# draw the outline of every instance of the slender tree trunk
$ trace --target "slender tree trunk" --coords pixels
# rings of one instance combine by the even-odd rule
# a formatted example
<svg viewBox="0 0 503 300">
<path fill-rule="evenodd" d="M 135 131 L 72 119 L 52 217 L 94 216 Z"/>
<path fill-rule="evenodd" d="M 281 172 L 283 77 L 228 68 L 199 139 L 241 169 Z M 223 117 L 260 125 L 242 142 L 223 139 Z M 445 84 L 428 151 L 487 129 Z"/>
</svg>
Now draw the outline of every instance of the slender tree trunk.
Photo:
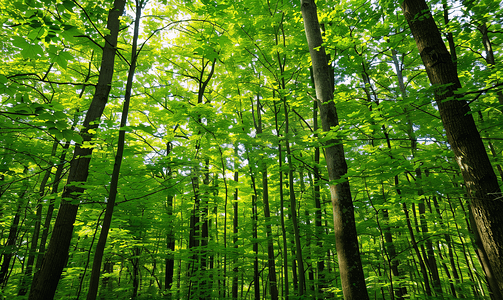
<svg viewBox="0 0 503 300">
<path fill-rule="evenodd" d="M 494 52 L 492 48 L 492 44 L 488 34 L 487 24 L 485 22 L 481 24 L 476 28 L 480 31 L 480 32 L 482 36 L 482 40 L 484 48 L 486 52 L 486 56 L 485 58 L 486 62 L 489 66 L 493 66 L 495 65 L 495 61 Z M 503 92 L 498 90 L 497 95 L 498 101 L 500 105 L 503 105 Z"/>
<path fill-rule="evenodd" d="M 2 256 L 3 260 L 0 269 L 0 286 L 4 287 L 7 280 L 8 279 L 10 263 L 12 258 L 16 252 L 16 243 L 18 236 L 18 229 L 22 210 L 25 202 L 24 198 L 27 191 L 27 187 L 21 194 L 18 200 L 17 205 L 16 212 L 9 230 L 9 234 L 5 245 L 2 250 Z"/>
<path fill-rule="evenodd" d="M 262 177 L 262 197 L 264 213 L 266 232 L 267 243 L 268 263 L 268 268 L 269 290 L 270 296 L 272 300 L 277 300 L 279 296 L 278 291 L 276 275 L 275 261 L 275 257 L 273 240 L 272 227 L 270 221 L 269 189 L 268 188 L 269 185 L 268 180 L 268 171 L 267 164 L 262 160 L 258 163 L 261 169 Z M 262 128 L 262 116 L 261 111 L 260 102 L 257 97 L 257 119 L 255 127 L 258 136 L 263 133 Z M 237 292 L 237 286 L 236 289 Z"/>
<path fill-rule="evenodd" d="M 346 177 L 347 167 L 342 142 L 336 139 L 328 140 L 325 154 L 330 180 L 338 183 L 330 185 L 338 259 L 340 271 L 343 293 L 346 300 L 364 300 L 368 297 L 359 250 L 353 206 L 349 182 Z M 316 6 L 313 0 L 301 0 L 301 7 L 313 68 L 317 98 L 320 103 L 322 125 L 324 132 L 329 132 L 331 128 L 338 125 L 337 111 L 333 102 L 333 88 L 329 64 L 324 48 L 318 20 Z"/>
<path fill-rule="evenodd" d="M 283 297 L 287 300 L 289 299 L 289 282 L 288 259 L 288 245 L 287 232 L 285 223 L 284 200 L 284 192 L 283 188 L 284 184 L 282 168 L 283 166 L 283 154 L 282 145 L 279 141 L 278 146 L 279 175 L 279 182 L 280 212 L 281 229 L 282 233 L 283 267 L 283 276 L 284 280 L 283 291 Z M 279 111 L 274 105 L 275 121 L 275 126 L 278 138 L 280 137 L 280 129 L 278 117 Z"/>
<path fill-rule="evenodd" d="M 411 240 L 411 243 L 419 262 L 421 274 L 422 274 L 424 283 L 425 285 L 425 291 L 427 296 L 431 297 L 432 295 L 427 269 L 416 241 L 409 214 L 407 207 L 405 203 L 402 203 L 402 207 L 406 218 L 407 224 L 408 229 Z"/>
<path fill-rule="evenodd" d="M 499 215 L 503 208 L 503 201 L 497 199 L 502 196 L 497 179 L 475 124 L 467 102 L 454 92 L 461 87 L 455 66 L 442 38 L 428 6 L 424 0 L 405 0 L 402 4 L 402 9 L 413 35 L 431 84 L 436 87 L 435 98 L 446 131 L 447 137 L 462 173 L 469 195 L 475 228 L 478 232 L 489 263 L 485 271 L 492 277 L 490 281 L 495 283 L 491 288 L 493 293 L 502 293 L 503 289 L 503 218 Z"/>
<path fill-rule="evenodd" d="M 427 255 L 423 255 L 425 258 L 431 275 L 432 281 L 432 285 L 438 298 L 443 299 L 442 292 L 441 283 L 438 269 L 434 253 L 433 244 L 430 238 L 427 238 L 426 236 L 428 232 L 428 227 L 426 222 L 425 213 L 425 202 L 424 204 L 425 199 L 423 198 L 418 206 L 419 208 L 421 231 L 423 234 L 423 238 L 426 239 L 426 247 Z"/>
<path fill-rule="evenodd" d="M 33 274 L 33 266 L 36 257 L 42 217 L 42 198 L 44 197 L 46 185 L 50 177 L 52 168 L 49 168 L 44 175 L 40 185 L 39 191 L 39 195 L 41 198 L 37 204 L 36 214 L 34 227 L 33 234 L 31 241 L 30 250 L 25 270 L 25 273 L 21 281 L 18 296 L 23 296 L 27 294 L 29 286 L 31 282 Z M 59 142 L 56 138 L 53 143 L 53 147 L 51 151 L 51 157 L 55 157 Z"/>
<path fill-rule="evenodd" d="M 73 232 L 73 225 L 75 221 L 78 209 L 79 195 L 83 193 L 84 189 L 71 183 L 83 182 L 87 180 L 92 151 L 92 148 L 84 148 L 77 144 L 70 167 L 68 181 L 62 196 L 63 198 L 54 227 L 49 246 L 39 273 L 34 279 L 28 300 L 44 300 L 53 299 L 62 272 L 66 263 Z M 100 73 L 94 96 L 84 122 L 83 141 L 90 141 L 93 135 L 89 133 L 89 130 L 97 128 L 98 123 L 90 123 L 100 119 L 108 99 L 113 75 L 115 55 L 120 22 L 119 18 L 124 10 L 126 0 L 115 0 L 113 8 L 109 12 L 107 27 L 111 33 L 105 37 L 106 42 L 104 46 Z"/>
<path fill-rule="evenodd" d="M 173 227 L 168 229 L 166 239 L 168 254 L 167 258 L 165 260 L 165 277 L 164 288 L 169 294 L 169 298 L 172 299 L 172 293 L 170 292 L 173 283 L 175 259 L 174 260 L 175 243 L 176 241 L 174 232 L 175 230 Z M 166 205 L 168 217 L 171 220 L 173 220 L 173 202 L 174 196 L 170 194 L 167 198 L 167 202 Z M 168 142 L 166 148 L 166 156 L 168 156 L 172 150 L 172 146 L 171 142 Z M 168 165 L 167 175 L 168 179 L 172 179 L 172 169 Z"/>
<path fill-rule="evenodd" d="M 53 213 L 54 209 L 54 199 L 50 199 L 50 200 L 43 227 L 36 263 L 35 272 L 36 274 L 42 266 L 43 259 L 45 252 L 45 248 L 48 236 Z M 55 174 L 51 192 L 52 195 L 58 193 L 59 184 L 61 181 L 68 148 L 69 150 L 70 143 L 68 140 L 63 147 L 63 151 L 59 158 L 59 162 Z"/>
<path fill-rule="evenodd" d="M 238 299 L 238 283 L 239 269 L 237 264 L 238 238 L 238 211 L 239 213 L 238 206 L 238 193 L 239 189 L 236 187 L 234 194 L 233 211 L 233 234 L 234 234 L 233 238 L 234 248 L 236 252 L 234 260 L 233 276 L 232 285 L 232 299 Z M 237 163 L 235 166 L 236 170 L 234 174 L 234 180 L 238 185 L 239 181 L 239 173 L 237 170 Z M 236 151 L 237 153 L 237 148 Z"/>
<path fill-rule="evenodd" d="M 141 253 L 140 248 L 135 246 L 132 251 L 133 256 L 130 260 L 132 265 L 132 286 L 133 288 L 131 300 L 136 300 L 138 296 L 138 292 L 140 284 L 139 269 L 140 271 L 140 259 L 139 257 Z"/>
<path fill-rule="evenodd" d="M 257 194 L 252 195 L 252 226 L 253 248 L 254 257 L 253 262 L 253 271 L 254 293 L 254 300 L 260 300 L 260 280 L 259 269 L 258 254 L 259 256 L 258 250 L 258 246 L 257 217 L 258 217 L 257 212 Z"/>
<path fill-rule="evenodd" d="M 121 164 L 123 159 L 123 154 L 125 146 L 125 129 L 120 129 L 114 166 L 111 180 L 109 196 L 106 207 L 105 215 L 101 226 L 101 230 L 94 255 L 87 300 L 95 300 L 97 295 L 102 261 L 108 235 L 110 228 L 118 190 L 118 184 Z M 126 85 L 125 98 L 121 117 L 120 128 L 126 127 L 129 110 L 132 86 L 134 76 L 135 72 L 138 53 L 137 52 L 137 44 L 139 32 L 139 24 L 141 20 L 142 7 L 145 1 L 136 0 L 136 14 L 133 37 L 132 46 L 131 50 L 132 54 L 128 76 Z"/>
<path fill-rule="evenodd" d="M 299 229 L 299 223 L 297 219 L 297 202 L 294 187 L 294 168 L 292 160 L 292 155 L 290 147 L 290 143 L 288 138 L 289 134 L 289 122 L 288 109 L 286 99 L 283 99 L 283 104 L 285 119 L 285 141 L 287 156 L 287 160 L 289 168 L 288 178 L 289 182 L 290 213 L 293 225 L 295 245 L 296 262 L 298 271 L 298 277 L 299 283 L 298 290 L 299 296 L 304 295 L 306 286 L 305 279 L 305 274 L 301 243 Z"/>
<path fill-rule="evenodd" d="M 323 249 L 323 243 L 324 229 L 322 226 L 322 213 L 320 191 L 321 177 L 319 168 L 320 158 L 320 148 L 316 145 L 314 155 L 314 168 L 313 166 L 314 188 L 313 195 L 315 206 L 315 236 L 317 241 L 316 244 L 318 249 Z M 318 253 L 316 256 L 317 260 L 317 275 L 318 287 L 317 289 L 318 299 L 323 299 L 324 289 L 327 288 L 327 284 L 325 281 L 325 264 L 323 260 Z M 313 128 L 315 139 L 319 138 L 318 137 L 318 103 L 315 101 L 313 101 Z"/>
<path fill-rule="evenodd" d="M 454 257 L 453 242 L 452 242 L 450 234 L 445 234 L 444 236 L 445 242 L 448 248 L 448 251 L 449 261 L 453 275 L 456 285 L 454 288 L 451 285 L 451 290 L 454 297 L 457 297 L 456 286 L 459 286 L 460 280 L 459 272 L 458 271 L 455 262 Z M 441 227 L 445 227 L 439 205 L 436 196 L 433 196 L 433 203 L 438 216 Z M 465 298 L 465 296 L 461 290 L 459 290 L 459 298 Z"/>
</svg>

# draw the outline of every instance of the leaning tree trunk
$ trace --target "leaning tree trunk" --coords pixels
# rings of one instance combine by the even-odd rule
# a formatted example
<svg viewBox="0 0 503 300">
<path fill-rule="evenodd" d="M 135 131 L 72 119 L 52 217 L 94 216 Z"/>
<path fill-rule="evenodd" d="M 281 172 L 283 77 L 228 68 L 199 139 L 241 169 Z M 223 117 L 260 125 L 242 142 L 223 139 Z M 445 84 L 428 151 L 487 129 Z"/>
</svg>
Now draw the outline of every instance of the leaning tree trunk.
<svg viewBox="0 0 503 300">
<path fill-rule="evenodd" d="M 347 168 L 342 142 L 336 139 L 332 139 L 326 142 L 326 158 L 330 182 L 338 182 L 330 185 L 338 259 L 343 293 L 346 300 L 354 299 L 363 300 L 368 299 L 367 292 L 359 250 L 353 206 L 349 182 L 346 178 Z M 314 0 L 301 0 L 301 6 L 305 29 L 311 57 L 317 98 L 320 103 L 320 112 L 323 130 L 328 133 L 332 128 L 338 125 L 337 111 L 333 102 L 333 86 L 330 73 L 330 68 L 326 53 L 322 45 L 322 38 Z"/>
<path fill-rule="evenodd" d="M 69 176 L 62 196 L 63 200 L 60 206 L 47 252 L 39 273 L 35 276 L 29 296 L 29 300 L 44 300 L 53 299 L 62 272 L 65 266 L 73 232 L 73 224 L 76 218 L 79 205 L 78 197 L 85 190 L 74 183 L 85 182 L 88 176 L 88 168 L 91 160 L 92 148 L 84 148 L 77 144 L 70 166 Z M 119 18 L 124 10 L 126 0 L 115 0 L 113 8 L 109 12 L 107 26 L 111 33 L 105 37 L 106 42 L 104 46 L 100 73 L 94 96 L 84 121 L 84 129 L 82 135 L 84 141 L 90 141 L 93 135 L 88 131 L 97 128 L 98 124 L 90 123 L 100 118 L 106 105 L 111 88 L 111 84 L 114 70 L 114 64 L 118 33 L 120 29 L 120 22 Z"/>
<path fill-rule="evenodd" d="M 501 194 L 497 179 L 472 116 L 467 102 L 455 91 L 461 87 L 456 68 L 446 47 L 428 6 L 424 0 L 405 0 L 402 4 L 402 9 L 415 40 L 431 84 L 436 87 L 435 97 L 448 139 L 462 173 L 470 198 L 471 208 L 477 229 L 489 261 L 488 276 L 493 277 L 496 286 L 490 286 L 493 293 L 501 293 L 503 289 L 503 219 L 500 215 L 503 210 L 503 202 L 500 198 Z"/>
<path fill-rule="evenodd" d="M 87 300 L 95 300 L 98 292 L 101 267 L 104 252 L 110 228 L 118 190 L 118 184 L 125 143 L 125 138 L 126 132 L 124 128 L 127 124 L 133 80 L 135 72 L 137 59 L 139 52 L 137 52 L 137 46 L 139 31 L 139 25 L 141 20 L 142 8 L 143 2 L 136 1 L 136 14 L 133 38 L 131 51 L 132 51 L 130 66 L 126 86 L 125 96 L 121 118 L 117 149 L 110 186 L 109 196 L 99 238 L 97 244 L 93 260 L 91 275 L 89 282 L 89 287 L 87 296 Z"/>
</svg>

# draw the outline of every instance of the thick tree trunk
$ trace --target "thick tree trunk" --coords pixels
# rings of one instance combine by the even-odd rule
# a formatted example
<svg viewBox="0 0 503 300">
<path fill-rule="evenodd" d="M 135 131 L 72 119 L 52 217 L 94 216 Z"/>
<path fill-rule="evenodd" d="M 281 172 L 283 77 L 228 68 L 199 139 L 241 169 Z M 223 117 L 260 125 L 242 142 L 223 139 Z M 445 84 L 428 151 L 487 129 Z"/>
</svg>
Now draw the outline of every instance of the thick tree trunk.
<svg viewBox="0 0 503 300">
<path fill-rule="evenodd" d="M 72 183 L 85 182 L 88 176 L 88 168 L 91 160 L 92 148 L 84 148 L 77 144 L 71 163 L 68 180 L 62 196 L 63 200 L 60 207 L 48 249 L 39 273 L 35 276 L 28 300 L 46 300 L 53 299 L 62 272 L 66 263 L 73 232 L 73 226 L 78 211 L 79 195 L 83 193 L 84 189 Z M 114 7 L 110 10 L 107 24 L 110 34 L 105 37 L 106 41 L 104 46 L 100 74 L 93 99 L 84 121 L 84 130 L 82 134 L 84 141 L 90 141 L 92 137 L 88 130 L 97 128 L 98 124 L 90 123 L 100 119 L 107 102 L 113 76 L 115 55 L 120 22 L 119 18 L 124 10 L 126 0 L 115 0 Z"/>
<path fill-rule="evenodd" d="M 500 215 L 503 210 L 503 202 L 500 198 L 501 194 L 497 179 L 475 124 L 467 102 L 454 92 L 461 86 L 454 64 L 442 38 L 428 6 L 424 0 L 405 0 L 402 4 L 402 9 L 415 40 L 431 84 L 436 88 L 435 97 L 448 139 L 462 173 L 469 194 L 472 211 L 476 227 L 489 262 L 488 266 L 496 284 L 492 289 L 494 293 L 502 293 L 503 289 L 503 219 Z"/>
<path fill-rule="evenodd" d="M 333 139 L 326 142 L 325 152 L 329 176 L 332 182 L 337 179 L 338 183 L 330 185 L 338 259 L 340 271 L 343 293 L 346 300 L 356 299 L 361 300 L 369 299 L 368 297 L 359 250 L 352 199 L 349 182 L 345 177 L 347 172 L 347 167 L 342 143 L 338 140 Z M 334 127 L 338 125 L 338 119 L 336 109 L 333 101 L 333 87 L 331 79 L 330 68 L 324 48 L 318 20 L 316 6 L 313 0 L 301 0 L 301 7 L 313 68 L 317 99 L 321 102 L 320 108 L 323 131 L 328 132 Z"/>
</svg>

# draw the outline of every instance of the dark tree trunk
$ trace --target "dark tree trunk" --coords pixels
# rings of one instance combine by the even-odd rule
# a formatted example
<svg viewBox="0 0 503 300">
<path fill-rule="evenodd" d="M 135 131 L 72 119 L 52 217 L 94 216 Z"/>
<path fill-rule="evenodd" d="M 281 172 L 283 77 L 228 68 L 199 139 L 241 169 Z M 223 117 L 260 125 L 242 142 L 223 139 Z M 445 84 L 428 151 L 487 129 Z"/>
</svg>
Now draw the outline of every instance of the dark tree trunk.
<svg viewBox="0 0 503 300">
<path fill-rule="evenodd" d="M 456 68 L 444 43 L 428 6 L 424 0 L 405 0 L 402 4 L 402 9 L 415 40 L 431 84 L 436 88 L 435 97 L 448 139 L 462 173 L 469 195 L 475 228 L 478 232 L 489 263 L 485 269 L 486 273 L 491 274 L 491 281 L 495 283 L 491 288 L 493 293 L 502 293 L 503 287 L 503 219 L 500 215 L 503 210 L 503 201 L 496 199 L 502 195 L 497 179 L 474 121 L 468 103 L 454 92 L 461 87 Z"/>
<path fill-rule="evenodd" d="M 167 241 L 168 256 L 165 260 L 166 265 L 165 268 L 165 278 L 164 289 L 169 292 L 173 284 L 174 270 L 174 264 L 175 260 L 174 259 L 175 241 L 174 228 L 170 228 L 166 237 Z M 167 202 L 167 210 L 168 218 L 172 221 L 173 213 L 173 195 L 168 195 Z M 168 156 L 172 149 L 172 145 L 169 141 L 167 144 L 166 156 Z M 172 171 L 169 166 L 167 172 L 168 178 L 172 179 Z"/>
<path fill-rule="evenodd" d="M 42 266 L 43 258 L 45 253 L 45 249 L 53 214 L 54 208 L 54 199 L 50 199 L 50 201 L 45 218 L 38 252 L 35 270 L 36 274 Z M 63 147 L 63 151 L 60 156 L 58 165 L 55 173 L 54 180 L 52 187 L 51 194 L 56 194 L 58 191 L 60 181 L 61 181 L 64 168 L 67 151 L 69 149 L 70 143 L 68 140 Z"/>
<path fill-rule="evenodd" d="M 447 244 L 448 250 L 449 260 L 453 275 L 456 285 L 459 285 L 460 279 L 459 273 L 457 269 L 454 257 L 453 242 L 452 242 L 450 234 L 444 234 L 445 243 Z M 440 225 L 443 227 L 445 227 L 439 205 L 436 196 L 433 196 L 433 203 L 438 216 Z M 458 297 L 457 296 L 456 288 L 453 289 L 452 284 L 451 282 L 451 290 L 454 297 Z M 465 296 L 461 291 L 459 294 L 459 298 L 465 298 Z"/>
<path fill-rule="evenodd" d="M 417 243 L 415 237 L 410 218 L 408 210 L 405 202 L 401 204 L 406 218 L 407 224 L 412 246 L 416 254 L 419 263 L 421 274 L 422 274 L 425 287 L 425 291 L 427 296 L 431 297 L 432 295 L 429 278 L 427 270 L 426 265 L 420 251 Z M 395 181 L 397 181 L 397 177 L 395 177 Z"/>
<path fill-rule="evenodd" d="M 337 184 L 331 184 L 330 187 L 333 210 L 334 224 L 336 243 L 343 293 L 346 300 L 364 300 L 368 297 L 359 250 L 353 206 L 349 182 L 346 178 L 347 168 L 343 146 L 340 140 L 333 139 L 326 142 L 325 154 L 330 181 L 338 180 Z M 320 110 L 323 130 L 327 132 L 338 125 L 337 111 L 333 102 L 333 87 L 330 67 L 324 48 L 318 20 L 316 6 L 313 0 L 301 0 L 301 7 L 313 68 L 317 99 L 320 103 Z"/>
<path fill-rule="evenodd" d="M 279 296 L 277 285 L 275 262 L 275 258 L 274 249 L 272 229 L 270 221 L 269 189 L 268 188 L 268 172 L 267 165 L 262 159 L 259 164 L 261 169 L 262 177 L 262 198 L 263 202 L 264 214 L 266 230 L 267 246 L 268 258 L 268 268 L 269 288 L 270 296 L 272 300 L 277 300 Z M 263 133 L 262 128 L 261 113 L 260 102 L 257 98 L 257 120 L 255 128 L 258 136 Z"/>
<path fill-rule="evenodd" d="M 283 297 L 287 300 L 289 299 L 289 281 L 288 260 L 288 256 L 287 233 L 285 223 L 284 200 L 284 196 L 283 185 L 284 185 L 282 168 L 283 164 L 283 157 L 282 146 L 281 141 L 278 145 L 279 176 L 279 183 L 280 211 L 281 230 L 282 234 L 283 266 L 283 276 L 284 280 L 283 289 Z M 279 110 L 274 105 L 275 121 L 275 126 L 278 137 L 280 140 L 280 127 L 278 118 Z"/>
<path fill-rule="evenodd" d="M 285 119 L 285 143 L 287 156 L 287 160 L 289 168 L 288 178 L 289 180 L 290 214 L 292 221 L 294 236 L 295 245 L 296 269 L 298 270 L 297 274 L 299 284 L 297 289 L 299 294 L 299 296 L 303 296 L 305 291 L 306 286 L 305 281 L 305 274 L 301 243 L 299 229 L 299 223 L 297 219 L 297 202 L 295 194 L 294 185 L 294 168 L 292 160 L 292 155 L 290 147 L 290 143 L 288 138 L 289 134 L 289 122 L 288 109 L 286 99 L 283 99 L 283 104 Z M 284 82 L 282 87 L 285 87 Z"/>
<path fill-rule="evenodd" d="M 62 272 L 66 263 L 73 232 L 73 226 L 78 211 L 79 195 L 83 193 L 84 189 L 71 183 L 86 182 L 88 175 L 88 170 L 91 158 L 92 148 L 84 148 L 77 144 L 71 163 L 68 180 L 62 196 L 63 200 L 60 207 L 48 249 L 39 273 L 34 279 L 28 300 L 46 300 L 53 299 Z M 104 46 L 100 73 L 94 96 L 84 121 L 83 140 L 90 141 L 92 137 L 88 130 L 97 128 L 98 124 L 90 123 L 100 118 L 106 105 L 111 88 L 111 84 L 114 70 L 114 64 L 118 33 L 120 28 L 120 22 L 119 18 L 124 10 L 126 0 L 115 0 L 114 7 L 110 10 L 107 24 L 110 34 L 105 37 L 106 42 Z"/>
<path fill-rule="evenodd" d="M 238 299 L 238 281 L 239 271 L 237 258 L 238 254 L 238 228 L 239 230 L 238 223 L 238 194 L 239 190 L 240 189 L 236 188 L 234 193 L 233 212 L 233 235 L 234 233 L 233 240 L 234 248 L 236 252 L 234 261 L 232 285 L 232 299 Z M 239 172 L 235 171 L 234 176 L 234 180 L 237 184 L 239 181 Z M 235 166 L 236 170 L 237 170 L 237 163 Z"/>
<path fill-rule="evenodd" d="M 316 244 L 318 249 L 323 249 L 323 243 L 324 229 L 322 226 L 322 214 L 320 188 L 321 180 L 321 176 L 319 168 L 320 156 L 320 148 L 315 146 L 314 159 L 313 175 L 314 187 L 313 196 L 315 204 L 315 236 L 317 241 Z M 317 289 L 318 299 L 323 299 L 324 288 L 327 288 L 327 284 L 325 281 L 325 273 L 324 275 L 325 266 L 324 259 L 317 254 L 316 256 L 317 260 L 318 289 Z M 314 100 L 313 115 L 313 128 L 315 139 L 319 138 L 318 137 L 318 103 Z"/>
<path fill-rule="evenodd" d="M 120 129 L 119 134 L 115 159 L 110 186 L 110 190 L 105 213 L 101 227 L 100 235 L 97 243 L 93 261 L 88 293 L 87 300 L 95 300 L 98 293 L 100 273 L 103 256 L 111 223 L 118 190 L 118 184 L 125 143 L 125 136 L 126 132 L 124 129 Z M 120 128 L 125 127 L 127 124 L 133 79 L 135 72 L 138 53 L 137 46 L 142 9 L 141 4 L 136 0 L 136 14 L 133 37 L 132 45 L 131 49 L 132 53 L 126 86 L 124 103 L 121 117 Z"/>
<path fill-rule="evenodd" d="M 0 269 L 0 286 L 4 287 L 7 280 L 9 272 L 9 268 L 11 260 L 16 251 L 16 242 L 18 234 L 18 228 L 20 220 L 21 211 L 23 207 L 23 199 L 26 192 L 25 190 L 20 197 L 18 201 L 16 212 L 9 230 L 9 234 L 5 245 L 2 250 L 2 256 L 3 260 Z"/>
<path fill-rule="evenodd" d="M 29 286 L 31 282 L 33 274 L 33 266 L 35 262 L 36 255 L 40 231 L 42 216 L 42 201 L 41 201 L 45 194 L 45 190 L 47 182 L 50 177 L 52 168 L 49 168 L 44 175 L 40 185 L 39 191 L 39 195 L 41 198 L 37 204 L 34 228 L 33 231 L 28 259 L 25 270 L 25 273 L 21 281 L 20 285 L 20 289 L 18 293 L 19 296 L 23 296 L 27 294 Z M 53 147 L 51 153 L 51 157 L 55 157 L 59 143 L 56 138 L 53 143 Z"/>
</svg>

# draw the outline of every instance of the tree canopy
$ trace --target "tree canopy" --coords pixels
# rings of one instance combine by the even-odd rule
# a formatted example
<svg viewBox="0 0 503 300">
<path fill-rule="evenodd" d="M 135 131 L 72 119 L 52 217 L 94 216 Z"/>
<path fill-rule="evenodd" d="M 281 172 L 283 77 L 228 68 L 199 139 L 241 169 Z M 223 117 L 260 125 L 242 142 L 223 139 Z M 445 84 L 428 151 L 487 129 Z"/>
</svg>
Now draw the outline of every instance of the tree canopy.
<svg viewBox="0 0 503 300">
<path fill-rule="evenodd" d="M 405 16 L 407 2 L 347 0 L 338 2 L 318 0 L 316 6 L 322 43 L 313 48 L 306 39 L 304 1 L 270 0 L 200 0 L 196 1 L 134 0 L 96 1 L 0 0 L 1 29 L 0 100 L 0 299 L 38 299 L 34 291 L 54 285 L 53 299 L 338 299 L 346 295 L 342 243 L 334 238 L 349 222 L 340 216 L 354 215 L 356 262 L 359 258 L 368 297 L 375 299 L 501 299 L 501 269 L 488 257 L 484 232 L 479 230 L 470 206 L 477 205 L 464 170 L 444 117 L 444 102 L 462 103 L 473 118 L 484 147 L 479 157 L 488 156 L 500 189 L 503 182 L 502 156 L 503 62 L 503 7 L 499 0 L 427 1 L 431 14 Z M 429 48 L 420 49 L 412 23 L 431 18 L 438 28 L 460 86 L 432 83 L 430 69 L 444 54 Z M 328 59 L 324 79 L 329 90 L 326 100 L 319 95 L 321 73 L 312 56 L 321 53 Z M 334 191 L 345 185 L 352 211 L 333 209 Z M 331 148 L 337 148 L 348 169 L 334 177 L 330 173 Z M 489 195 L 500 206 L 501 191 Z M 57 238 L 67 232 L 66 245 Z M 336 123 L 324 123 L 325 116 Z"/>
</svg>

